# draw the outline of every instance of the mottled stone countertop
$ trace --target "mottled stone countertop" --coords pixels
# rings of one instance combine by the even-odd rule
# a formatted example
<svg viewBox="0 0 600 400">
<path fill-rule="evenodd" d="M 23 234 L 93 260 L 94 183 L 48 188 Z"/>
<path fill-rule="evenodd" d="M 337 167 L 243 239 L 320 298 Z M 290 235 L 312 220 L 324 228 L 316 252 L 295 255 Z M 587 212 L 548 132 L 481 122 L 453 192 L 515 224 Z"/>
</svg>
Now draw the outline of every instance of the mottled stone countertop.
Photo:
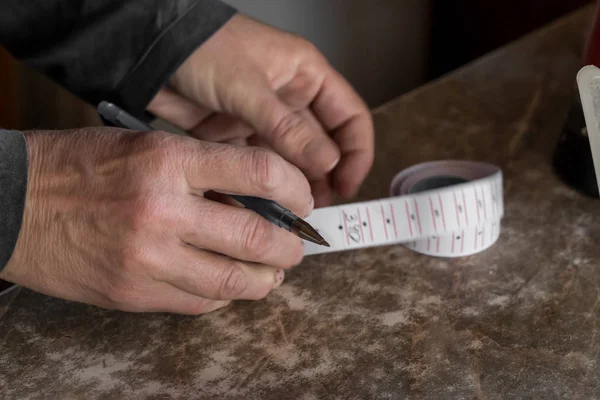
<svg viewBox="0 0 600 400">
<path fill-rule="evenodd" d="M 386 197 L 393 174 L 418 162 L 449 158 L 487 161 L 501 166 L 505 179 L 505 216 L 499 241 L 485 252 L 459 259 L 441 259 L 420 255 L 400 245 L 309 257 L 287 276 L 285 284 L 262 302 L 239 302 L 224 310 L 198 317 L 157 314 L 127 314 L 58 300 L 18 289 L 0 301 L 0 397 L 7 399 L 118 399 L 122 398 L 265 399 L 600 399 L 600 201 L 581 196 L 556 178 L 550 162 L 572 91 L 591 10 L 586 8 L 374 111 L 378 148 L 375 166 L 359 200 Z"/>
</svg>

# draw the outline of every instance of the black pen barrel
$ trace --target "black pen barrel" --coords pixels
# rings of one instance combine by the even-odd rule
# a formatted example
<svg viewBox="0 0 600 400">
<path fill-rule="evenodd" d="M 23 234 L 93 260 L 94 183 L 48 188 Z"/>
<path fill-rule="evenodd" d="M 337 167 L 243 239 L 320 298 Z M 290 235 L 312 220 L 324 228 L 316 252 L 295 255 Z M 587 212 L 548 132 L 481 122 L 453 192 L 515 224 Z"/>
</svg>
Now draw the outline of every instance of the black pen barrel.
<svg viewBox="0 0 600 400">
<path fill-rule="evenodd" d="M 273 201 L 265 199 L 249 196 L 241 196 L 234 195 L 230 196 L 247 208 L 252 210 L 277 226 L 290 231 L 293 223 L 299 218 L 292 213 L 292 212 Z"/>
</svg>

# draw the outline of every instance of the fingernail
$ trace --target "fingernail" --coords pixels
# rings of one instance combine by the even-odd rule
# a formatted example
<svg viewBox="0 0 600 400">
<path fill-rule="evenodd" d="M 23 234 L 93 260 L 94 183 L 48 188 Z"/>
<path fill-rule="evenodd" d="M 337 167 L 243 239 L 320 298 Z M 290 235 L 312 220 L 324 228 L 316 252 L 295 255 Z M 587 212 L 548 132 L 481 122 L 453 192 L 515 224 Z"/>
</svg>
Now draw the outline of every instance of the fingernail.
<svg viewBox="0 0 600 400">
<path fill-rule="evenodd" d="M 309 168 L 313 168 L 318 172 L 322 174 L 327 173 L 334 169 L 340 159 L 339 151 L 327 140 L 313 140 L 304 148 L 304 155 L 310 164 Z"/>
<path fill-rule="evenodd" d="M 275 275 L 275 287 L 276 287 L 280 286 L 283 282 L 285 273 L 284 272 L 282 269 L 278 269 Z"/>
</svg>

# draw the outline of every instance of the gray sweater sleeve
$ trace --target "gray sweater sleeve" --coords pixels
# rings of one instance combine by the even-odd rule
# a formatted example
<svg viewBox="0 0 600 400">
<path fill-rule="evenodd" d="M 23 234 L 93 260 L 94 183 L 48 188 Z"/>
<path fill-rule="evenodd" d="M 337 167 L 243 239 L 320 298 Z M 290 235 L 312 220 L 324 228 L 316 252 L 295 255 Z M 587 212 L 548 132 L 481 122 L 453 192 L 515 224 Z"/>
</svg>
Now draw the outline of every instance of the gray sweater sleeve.
<svg viewBox="0 0 600 400">
<path fill-rule="evenodd" d="M 0 271 L 7 264 L 12 255 L 22 223 L 27 185 L 27 148 L 25 138 L 21 132 L 0 130 Z"/>
<path fill-rule="evenodd" d="M 235 9 L 217 0 L 1 0 L 0 5 L 0 43 L 15 57 L 44 74 L 94 106 L 103 100 L 114 102 L 135 115 L 142 116 L 149 102 L 187 57 L 235 14 Z M 11 257 L 20 228 L 24 205 L 27 182 L 27 158 L 26 143 L 21 133 L 3 131 L 0 135 L 0 271 Z"/>
</svg>

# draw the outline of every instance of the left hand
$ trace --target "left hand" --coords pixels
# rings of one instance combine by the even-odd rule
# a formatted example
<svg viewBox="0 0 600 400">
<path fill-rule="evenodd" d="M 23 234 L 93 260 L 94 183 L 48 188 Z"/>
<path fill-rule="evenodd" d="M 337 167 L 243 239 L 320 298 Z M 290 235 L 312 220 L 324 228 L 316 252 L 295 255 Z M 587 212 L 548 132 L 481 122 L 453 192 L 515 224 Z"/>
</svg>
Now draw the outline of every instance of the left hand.
<svg viewBox="0 0 600 400">
<path fill-rule="evenodd" d="M 316 208 L 330 204 L 335 191 L 345 199 L 354 196 L 370 170 L 374 156 L 374 131 L 368 108 L 353 89 L 327 62 L 322 54 L 306 40 L 260 23 L 242 15 L 236 15 L 188 58 L 175 74 L 167 87 L 162 89 L 148 107 L 151 112 L 201 140 L 261 146 L 270 148 L 300 169 L 310 181 Z"/>
</svg>

